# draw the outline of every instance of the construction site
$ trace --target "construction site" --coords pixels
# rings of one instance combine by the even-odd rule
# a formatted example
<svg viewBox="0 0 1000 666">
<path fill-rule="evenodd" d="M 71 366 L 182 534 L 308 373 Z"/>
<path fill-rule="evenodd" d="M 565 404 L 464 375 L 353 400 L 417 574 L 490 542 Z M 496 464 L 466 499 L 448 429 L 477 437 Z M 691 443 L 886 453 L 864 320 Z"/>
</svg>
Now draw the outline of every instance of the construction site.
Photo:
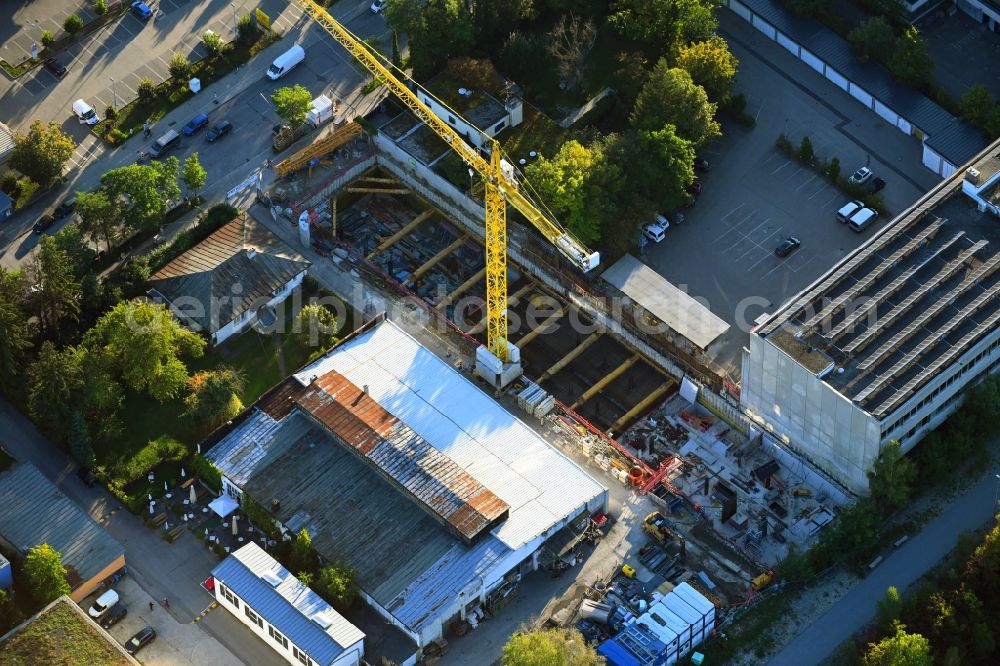
<svg viewBox="0 0 1000 666">
<path fill-rule="evenodd" d="M 538 566 L 554 573 L 575 568 L 577 582 L 562 597 L 547 604 L 541 620 L 579 627 L 591 641 L 633 654 L 646 639 L 672 663 L 689 652 L 737 609 L 753 603 L 773 582 L 773 568 L 793 545 L 806 548 L 849 495 L 787 451 L 765 441 L 739 411 L 738 387 L 714 370 L 707 351 L 728 325 L 629 254 L 594 270 L 541 221 L 512 208 L 503 230 L 502 291 L 490 251 L 498 241 L 490 227 L 498 183 L 522 183 L 518 169 L 538 153 L 491 159 L 499 180 L 494 180 L 481 153 L 499 132 L 515 132 L 522 118 L 518 101 L 479 100 L 474 126 L 431 95 L 394 90 L 406 107 L 386 102 L 361 122 L 335 102 L 331 121 L 292 147 L 259 187 L 251 214 L 316 253 L 341 286 L 328 285 L 369 320 L 384 311 L 420 312 L 424 330 L 411 334 L 434 342 L 457 370 L 471 373 L 493 391 L 495 398 L 609 487 L 612 498 L 608 514 L 584 515 L 546 540 Z M 469 189 L 457 187 L 432 168 L 449 153 L 449 144 L 469 166 Z M 654 637 L 628 636 L 626 629 L 656 606 L 672 618 Z M 499 292 L 504 296 L 503 339 L 498 347 L 489 301 Z M 486 94 L 449 80 L 459 100 Z M 483 372 L 484 353 L 493 352 L 499 371 Z M 672 597 L 693 595 L 687 605 L 668 611 Z"/>
</svg>

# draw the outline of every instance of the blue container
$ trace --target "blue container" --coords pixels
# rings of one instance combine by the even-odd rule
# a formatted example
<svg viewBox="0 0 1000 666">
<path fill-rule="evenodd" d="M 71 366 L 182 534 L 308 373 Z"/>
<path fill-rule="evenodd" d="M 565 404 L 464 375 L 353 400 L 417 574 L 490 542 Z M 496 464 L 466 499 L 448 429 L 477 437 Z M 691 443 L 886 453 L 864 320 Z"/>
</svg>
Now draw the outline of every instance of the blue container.
<svg viewBox="0 0 1000 666">
<path fill-rule="evenodd" d="M 10 589 L 13 584 L 12 570 L 10 562 L 0 553 L 0 589 Z"/>
</svg>

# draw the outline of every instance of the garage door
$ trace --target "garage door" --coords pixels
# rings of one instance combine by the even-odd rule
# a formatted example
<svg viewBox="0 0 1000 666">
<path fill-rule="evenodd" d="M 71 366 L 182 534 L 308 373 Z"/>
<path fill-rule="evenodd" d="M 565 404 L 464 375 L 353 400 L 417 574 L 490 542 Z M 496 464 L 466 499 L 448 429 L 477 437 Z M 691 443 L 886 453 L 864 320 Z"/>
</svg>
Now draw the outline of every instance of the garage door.
<svg viewBox="0 0 1000 666">
<path fill-rule="evenodd" d="M 922 161 L 923 165 L 937 174 L 941 174 L 942 170 L 942 159 L 937 153 L 924 144 L 923 149 Z"/>
<path fill-rule="evenodd" d="M 874 102 L 874 109 L 877 114 L 889 123 L 896 126 L 899 118 L 896 113 L 876 99 Z"/>
<path fill-rule="evenodd" d="M 826 78 L 846 91 L 849 87 L 848 80 L 831 67 L 827 67 L 825 72 Z"/>
<path fill-rule="evenodd" d="M 957 167 L 946 160 L 942 159 L 941 175 L 946 178 L 953 174 L 957 171 Z"/>
<path fill-rule="evenodd" d="M 825 65 L 822 60 L 802 47 L 800 51 L 800 58 L 807 64 L 819 73 L 823 74 Z"/>
<path fill-rule="evenodd" d="M 873 102 L 873 96 L 860 87 L 855 83 L 851 82 L 849 91 L 852 96 L 868 108 L 872 108 Z"/>
<path fill-rule="evenodd" d="M 902 132 L 908 136 L 912 134 L 912 126 L 907 120 L 900 116 L 897 122 L 897 126 L 900 130 Z"/>
<path fill-rule="evenodd" d="M 795 42 L 783 34 L 779 32 L 777 36 L 778 43 L 797 57 L 799 53 L 799 45 Z"/>
<path fill-rule="evenodd" d="M 751 13 L 748 7 L 747 7 L 737 0 L 730 0 L 728 5 L 732 11 L 746 20 L 746 21 L 751 22 Z"/>
<path fill-rule="evenodd" d="M 756 15 L 753 15 L 752 23 L 755 28 L 773 40 L 776 38 L 776 31 L 774 27 L 769 24 L 763 19 Z"/>
</svg>

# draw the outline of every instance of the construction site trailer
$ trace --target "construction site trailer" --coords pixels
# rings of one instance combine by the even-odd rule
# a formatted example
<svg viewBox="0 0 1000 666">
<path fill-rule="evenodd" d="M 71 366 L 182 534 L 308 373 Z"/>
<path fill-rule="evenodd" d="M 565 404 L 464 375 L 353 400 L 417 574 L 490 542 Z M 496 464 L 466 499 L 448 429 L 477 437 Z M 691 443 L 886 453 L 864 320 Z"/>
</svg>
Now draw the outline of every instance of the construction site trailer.
<svg viewBox="0 0 1000 666">
<path fill-rule="evenodd" d="M 672 594 L 671 594 L 663 599 L 662 603 L 666 608 L 674 613 L 691 626 L 691 642 L 692 646 L 697 645 L 704 637 L 705 619 L 700 613 L 690 606 L 680 597 Z"/>
<path fill-rule="evenodd" d="M 627 626 L 615 637 L 606 641 L 599 646 L 598 653 L 604 656 L 609 666 L 653 666 L 662 663 L 660 658 L 666 651 L 666 646 L 655 637 L 654 633 L 634 623 Z"/>
<path fill-rule="evenodd" d="M 692 646 L 692 639 L 694 635 L 694 629 L 691 624 L 684 620 L 661 602 L 650 607 L 648 613 L 653 614 L 665 622 L 667 627 L 671 629 L 678 637 L 678 649 L 681 654 L 685 654 Z"/>
<path fill-rule="evenodd" d="M 678 595 L 687 603 L 705 616 L 712 626 L 714 626 L 715 616 L 715 605 L 702 594 L 688 583 L 684 582 L 675 587 L 672 593 Z"/>
<path fill-rule="evenodd" d="M 675 663 L 679 658 L 680 637 L 668 625 L 665 619 L 651 611 L 637 619 L 636 624 L 648 630 L 660 640 L 666 646 L 665 650 L 661 655 L 661 660 L 657 663 L 669 665 Z"/>
</svg>

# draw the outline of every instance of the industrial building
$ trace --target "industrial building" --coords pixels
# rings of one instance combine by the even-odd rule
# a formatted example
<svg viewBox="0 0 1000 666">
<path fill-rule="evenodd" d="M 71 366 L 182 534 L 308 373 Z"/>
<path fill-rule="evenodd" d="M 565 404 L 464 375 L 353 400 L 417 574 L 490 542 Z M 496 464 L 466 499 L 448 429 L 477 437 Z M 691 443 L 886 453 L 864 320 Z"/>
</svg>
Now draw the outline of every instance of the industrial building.
<svg viewBox="0 0 1000 666">
<path fill-rule="evenodd" d="M 393 321 L 381 316 L 368 323 L 320 358 L 276 386 L 230 424 L 213 434 L 201 447 L 223 474 L 223 492 L 243 502 L 247 496 L 270 509 L 285 531 L 307 530 L 318 553 L 329 562 L 344 562 L 355 569 L 363 597 L 380 615 L 404 631 L 421 647 L 442 636 L 445 626 L 484 605 L 498 607 L 495 597 L 509 594 L 524 573 L 536 569 L 540 546 L 578 515 L 607 510 L 607 489 Z"/>
<path fill-rule="evenodd" d="M 742 407 L 765 430 L 765 436 L 792 447 L 856 493 L 867 493 L 866 473 L 884 445 L 896 439 L 907 452 L 959 406 L 964 389 L 1000 367 L 1000 271 L 1000 228 L 997 205 L 1000 200 L 1000 142 L 996 142 L 960 171 L 945 180 L 803 291 L 774 312 L 752 334 L 743 358 Z"/>
<path fill-rule="evenodd" d="M 364 634 L 255 543 L 251 542 L 232 553 L 212 570 L 213 592 L 220 607 L 230 612 L 284 659 L 293 665 L 304 664 L 312 666 L 358 666 L 364 653 Z"/>
<path fill-rule="evenodd" d="M 69 597 L 78 602 L 96 590 L 107 579 L 125 568 L 125 548 L 30 463 L 18 462 L 0 475 L 0 543 L 24 557 L 31 548 L 46 543 L 61 554 L 71 591 Z"/>
</svg>

